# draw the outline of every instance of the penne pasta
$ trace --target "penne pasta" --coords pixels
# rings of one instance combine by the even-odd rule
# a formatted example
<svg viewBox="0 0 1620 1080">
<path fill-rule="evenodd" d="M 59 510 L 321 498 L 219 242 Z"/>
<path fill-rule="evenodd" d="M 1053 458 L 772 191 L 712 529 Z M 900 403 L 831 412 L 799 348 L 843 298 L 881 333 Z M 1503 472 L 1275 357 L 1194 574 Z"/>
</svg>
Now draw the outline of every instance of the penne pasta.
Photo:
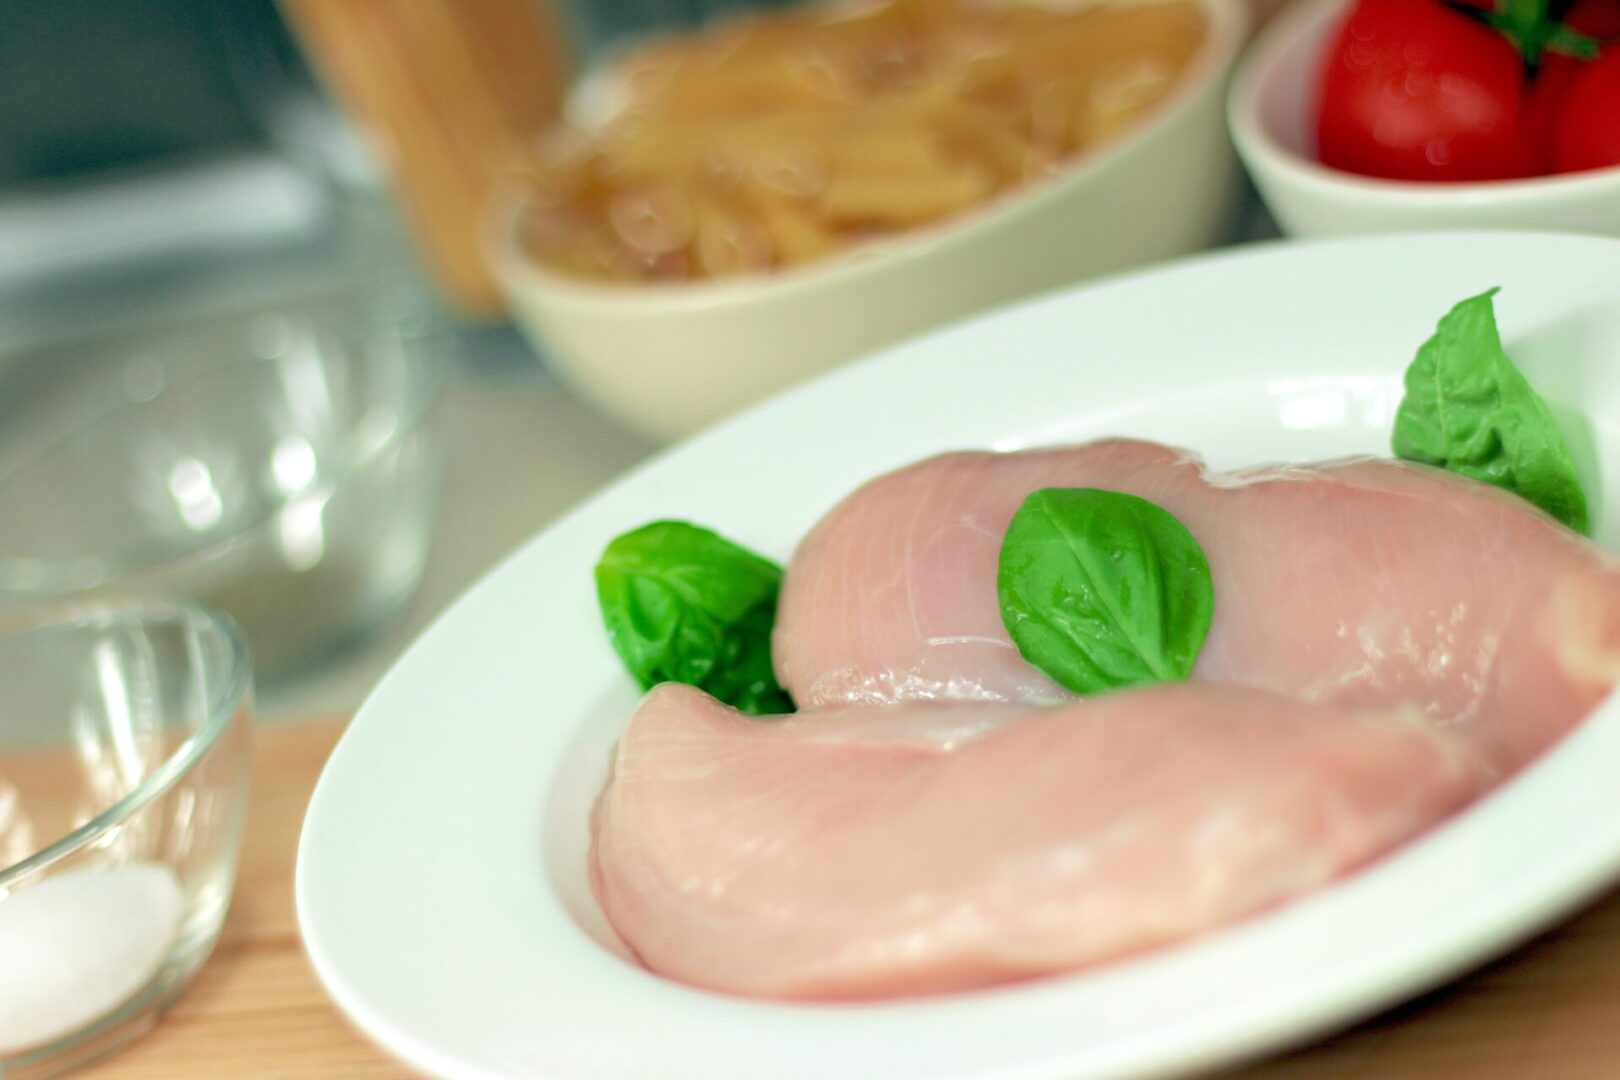
<svg viewBox="0 0 1620 1080">
<path fill-rule="evenodd" d="M 816 206 L 831 223 L 856 225 L 875 224 L 887 227 L 906 227 L 944 217 L 980 202 L 992 189 L 993 181 L 985 170 L 970 164 L 962 164 L 947 171 L 925 170 L 908 173 L 883 173 L 848 171 L 834 174 Z"/>
</svg>

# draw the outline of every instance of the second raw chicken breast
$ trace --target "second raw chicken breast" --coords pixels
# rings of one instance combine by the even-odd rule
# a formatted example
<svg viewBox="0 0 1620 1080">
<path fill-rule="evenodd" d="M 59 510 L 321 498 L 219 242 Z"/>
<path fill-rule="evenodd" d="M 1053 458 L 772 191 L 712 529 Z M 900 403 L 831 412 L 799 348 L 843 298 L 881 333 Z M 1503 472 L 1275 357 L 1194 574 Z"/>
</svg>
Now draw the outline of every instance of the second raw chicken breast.
<svg viewBox="0 0 1620 1080">
<path fill-rule="evenodd" d="M 1188 684 L 1131 691 L 1045 709 L 1003 704 L 924 704 L 833 710 L 772 720 L 751 720 L 690 687 L 667 683 L 646 695 L 620 742 L 610 783 L 598 806 L 592 868 L 597 897 L 616 930 L 653 971 L 696 985 L 748 995 L 832 999 L 943 992 L 1070 970 L 1208 930 L 1311 890 L 1427 829 L 1484 790 L 1489 776 L 1469 747 L 1412 716 L 1362 714 L 1237 687 Z"/>
</svg>

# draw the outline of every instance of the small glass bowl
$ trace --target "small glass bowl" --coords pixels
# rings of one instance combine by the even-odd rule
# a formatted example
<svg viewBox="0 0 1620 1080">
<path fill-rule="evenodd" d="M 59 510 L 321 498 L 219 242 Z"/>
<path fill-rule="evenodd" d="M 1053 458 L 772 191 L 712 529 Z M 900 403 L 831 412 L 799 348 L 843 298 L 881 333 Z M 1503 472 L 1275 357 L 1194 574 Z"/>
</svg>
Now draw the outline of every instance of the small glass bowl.
<svg viewBox="0 0 1620 1080">
<path fill-rule="evenodd" d="M 27 624 L 0 630 L 0 1032 L 0 1075 L 9 1080 L 36 1080 L 73 1068 L 142 1034 L 185 987 L 212 950 L 230 901 L 248 796 L 250 752 L 250 657 L 230 620 L 200 608 L 167 602 L 131 601 L 36 613 Z"/>
<path fill-rule="evenodd" d="M 64 598 L 106 594 L 184 597 L 235 617 L 255 653 L 259 683 L 268 684 L 381 624 L 413 595 L 425 566 L 439 479 L 427 419 L 437 381 L 426 333 L 383 313 L 359 290 L 352 295 L 323 291 L 154 327 L 125 327 L 0 360 L 0 502 L 0 606 L 14 611 Z"/>
</svg>

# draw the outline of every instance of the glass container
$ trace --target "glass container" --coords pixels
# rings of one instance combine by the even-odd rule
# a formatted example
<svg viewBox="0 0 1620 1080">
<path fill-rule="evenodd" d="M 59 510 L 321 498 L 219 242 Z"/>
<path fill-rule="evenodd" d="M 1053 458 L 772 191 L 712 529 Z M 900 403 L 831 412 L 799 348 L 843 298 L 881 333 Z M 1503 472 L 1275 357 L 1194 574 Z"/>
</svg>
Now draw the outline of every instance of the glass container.
<svg viewBox="0 0 1620 1080">
<path fill-rule="evenodd" d="M 230 901 L 248 796 L 250 752 L 250 662 L 247 648 L 229 619 L 193 606 L 149 600 L 55 609 L 0 627 L 0 907 L 0 1075 L 9 1080 L 37 1080 L 79 1065 L 141 1035 L 188 984 L 214 946 Z"/>
<path fill-rule="evenodd" d="M 358 288 L 282 294 L 241 307 L 81 336 L 0 358 L 0 609 L 28 608 L 53 599 L 111 594 L 185 597 L 222 610 L 236 619 L 254 650 L 260 682 L 273 682 L 372 630 L 411 596 L 425 567 L 437 486 L 437 468 L 427 419 L 436 384 L 435 366 L 414 315 L 378 310 L 378 300 Z"/>
</svg>

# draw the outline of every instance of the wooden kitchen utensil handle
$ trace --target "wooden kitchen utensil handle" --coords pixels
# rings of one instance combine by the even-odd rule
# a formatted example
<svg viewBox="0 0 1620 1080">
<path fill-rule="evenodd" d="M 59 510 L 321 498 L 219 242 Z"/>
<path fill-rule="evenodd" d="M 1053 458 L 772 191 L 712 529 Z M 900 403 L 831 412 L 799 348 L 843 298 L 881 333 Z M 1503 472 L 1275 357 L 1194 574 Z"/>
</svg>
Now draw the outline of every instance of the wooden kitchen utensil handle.
<svg viewBox="0 0 1620 1080">
<path fill-rule="evenodd" d="M 484 261 L 482 243 L 486 205 L 496 181 L 534 135 L 557 115 L 567 75 L 567 57 L 553 10 L 542 0 L 281 0 L 282 10 L 332 94 L 361 129 L 391 179 L 416 240 L 445 296 L 466 315 L 493 316 L 502 310 L 501 295 Z"/>
</svg>

